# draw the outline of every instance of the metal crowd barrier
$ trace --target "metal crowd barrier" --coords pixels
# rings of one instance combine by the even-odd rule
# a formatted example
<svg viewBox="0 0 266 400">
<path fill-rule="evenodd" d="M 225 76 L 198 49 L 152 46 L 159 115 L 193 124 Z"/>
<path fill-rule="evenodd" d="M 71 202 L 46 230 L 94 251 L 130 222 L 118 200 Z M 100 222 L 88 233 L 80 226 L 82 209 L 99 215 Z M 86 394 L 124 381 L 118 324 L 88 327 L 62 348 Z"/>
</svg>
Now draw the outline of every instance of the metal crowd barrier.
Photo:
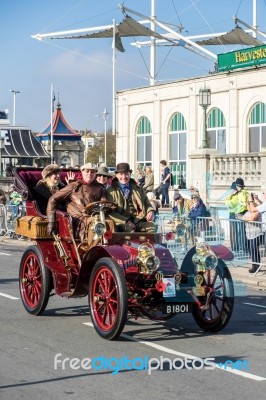
<svg viewBox="0 0 266 400">
<path fill-rule="evenodd" d="M 3 236 L 8 236 L 14 239 L 21 239 L 21 237 L 15 234 L 16 220 L 20 217 L 24 215 L 26 215 L 26 210 L 25 205 L 14 205 L 10 204 L 4 205 L 0 204 L 0 235 Z"/>
<path fill-rule="evenodd" d="M 172 251 L 174 255 L 178 255 L 179 258 L 198 242 L 204 241 L 210 244 L 222 244 L 229 248 L 234 253 L 234 260 L 238 265 L 243 264 L 251 264 L 258 268 L 255 274 L 258 273 L 262 266 L 266 266 L 266 255 L 264 239 L 264 228 L 262 223 L 257 221 L 251 222 L 245 222 L 241 220 L 230 220 L 225 218 L 215 219 L 212 217 L 199 217 L 193 221 L 184 216 L 180 217 L 174 214 L 167 214 L 169 215 L 157 216 L 156 221 L 157 231 L 162 233 L 163 241 L 164 245 Z"/>
</svg>

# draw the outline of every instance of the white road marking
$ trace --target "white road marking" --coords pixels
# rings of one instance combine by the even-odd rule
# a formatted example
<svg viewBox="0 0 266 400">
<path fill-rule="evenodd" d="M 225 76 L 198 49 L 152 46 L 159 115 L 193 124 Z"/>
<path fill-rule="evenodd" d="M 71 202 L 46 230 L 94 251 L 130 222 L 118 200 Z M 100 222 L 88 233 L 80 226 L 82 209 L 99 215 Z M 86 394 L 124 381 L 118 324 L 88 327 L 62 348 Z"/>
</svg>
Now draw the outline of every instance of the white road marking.
<svg viewBox="0 0 266 400">
<path fill-rule="evenodd" d="M 14 300 L 19 300 L 19 298 L 13 296 L 0 292 L 0 296 L 8 298 Z"/>
<path fill-rule="evenodd" d="M 188 354 L 174 350 L 168 348 L 164 346 L 150 342 L 138 339 L 126 334 L 122 333 L 121 336 L 129 340 L 152 347 L 163 352 L 191 359 L 198 359 L 199 357 Z M 238 370 L 228 367 L 225 369 L 217 364 L 216 363 L 215 367 L 220 370 L 227 372 L 233 373 L 240 376 L 258 381 L 265 381 L 266 379 L 266 378 L 243 371 Z M 90 321 L 82 324 L 92 327 L 93 327 L 93 325 Z"/>
<path fill-rule="evenodd" d="M 266 309 L 266 306 L 264 306 L 253 303 L 251 303 L 247 302 L 242 304 L 246 305 L 255 306 L 255 307 L 264 308 Z"/>
<path fill-rule="evenodd" d="M 10 253 L 6 253 L 0 252 L 0 255 L 12 256 L 11 255 Z"/>
</svg>

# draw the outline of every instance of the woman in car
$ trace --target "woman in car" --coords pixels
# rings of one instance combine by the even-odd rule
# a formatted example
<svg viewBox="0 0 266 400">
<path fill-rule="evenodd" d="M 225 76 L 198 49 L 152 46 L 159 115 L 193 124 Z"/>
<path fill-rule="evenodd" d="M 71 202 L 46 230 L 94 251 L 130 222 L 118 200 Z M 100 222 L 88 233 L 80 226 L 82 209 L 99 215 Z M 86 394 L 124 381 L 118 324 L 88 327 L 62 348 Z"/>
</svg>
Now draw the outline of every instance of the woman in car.
<svg viewBox="0 0 266 400">
<path fill-rule="evenodd" d="M 49 198 L 55 193 L 59 190 L 66 186 L 60 179 L 60 167 L 56 164 L 50 164 L 43 169 L 42 174 L 42 178 L 33 189 L 35 198 L 39 207 L 41 214 L 46 215 L 46 210 Z M 71 171 L 67 173 L 67 177 L 66 179 L 67 183 L 75 178 L 75 175 Z M 58 209 L 63 211 L 67 210 L 64 202 L 58 204 Z"/>
</svg>

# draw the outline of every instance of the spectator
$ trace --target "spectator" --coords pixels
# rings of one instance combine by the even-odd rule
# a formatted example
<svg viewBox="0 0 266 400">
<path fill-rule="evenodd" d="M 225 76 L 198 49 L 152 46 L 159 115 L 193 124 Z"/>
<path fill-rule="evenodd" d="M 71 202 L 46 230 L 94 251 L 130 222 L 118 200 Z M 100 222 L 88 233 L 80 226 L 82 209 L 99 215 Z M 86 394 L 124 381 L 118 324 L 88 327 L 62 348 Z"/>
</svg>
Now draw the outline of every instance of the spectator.
<svg viewBox="0 0 266 400">
<path fill-rule="evenodd" d="M 7 203 L 7 199 L 5 193 L 1 188 L 0 191 L 0 234 L 3 234 L 3 232 L 5 229 L 5 223 L 4 225 L 6 213 L 5 211 L 5 207 Z"/>
<path fill-rule="evenodd" d="M 169 167 L 168 168 L 166 160 L 162 160 L 160 161 L 161 169 L 161 173 L 162 193 L 162 207 L 169 207 L 169 188 L 171 181 L 171 175 Z"/>
<path fill-rule="evenodd" d="M 50 164 L 45 167 L 42 171 L 42 178 L 33 189 L 35 199 L 36 199 L 41 214 L 45 215 L 48 202 L 49 198 L 55 193 L 67 185 L 60 180 L 60 167 L 56 164 Z M 75 180 L 75 175 L 71 171 L 67 173 L 67 178 L 66 180 L 67 184 L 70 180 Z M 63 202 L 58 204 L 58 209 L 64 211 L 66 210 L 65 202 Z"/>
<path fill-rule="evenodd" d="M 11 185 L 10 187 L 9 196 L 9 202 L 8 204 L 10 209 L 12 213 L 12 217 L 15 218 L 18 214 L 19 210 L 19 206 L 23 205 L 22 204 L 22 195 L 16 191 L 16 189 L 15 185 Z"/>
<path fill-rule="evenodd" d="M 177 192 L 174 196 L 174 204 L 173 211 L 174 213 L 178 213 L 181 216 L 188 215 L 188 213 L 189 213 L 193 203 L 192 199 L 185 199 L 181 194 Z"/>
<path fill-rule="evenodd" d="M 247 242 L 245 230 L 245 225 L 236 220 L 236 215 L 244 215 L 248 209 L 248 204 L 249 192 L 245 188 L 243 179 L 239 177 L 236 181 L 232 183 L 231 188 L 233 192 L 230 196 L 226 197 L 225 202 L 229 209 L 230 233 L 231 248 L 234 252 L 238 251 L 242 251 L 247 254 Z"/>
<path fill-rule="evenodd" d="M 154 188 L 154 175 L 151 167 L 150 166 L 146 166 L 145 173 L 145 181 L 143 187 L 143 188 L 146 192 L 147 193 L 152 192 Z"/>
<path fill-rule="evenodd" d="M 56 218 L 55 212 L 60 202 L 65 201 L 67 202 L 67 211 L 73 218 L 76 224 L 76 231 L 78 232 L 81 242 L 83 242 L 87 239 L 87 230 L 90 234 L 92 230 L 88 228 L 92 218 L 88 214 L 86 208 L 90 203 L 99 201 L 106 200 L 104 189 L 96 180 L 96 176 L 97 170 L 96 166 L 90 163 L 86 163 L 81 168 L 82 179 L 78 179 L 75 181 L 70 183 L 66 186 L 52 195 L 49 200 L 47 208 L 48 228 L 48 233 L 56 233 Z"/>
<path fill-rule="evenodd" d="M 159 215 L 159 210 L 160 204 L 161 206 L 160 200 L 157 200 L 155 194 L 153 192 L 149 192 L 148 191 L 147 196 L 155 212 L 155 215 Z"/>
<path fill-rule="evenodd" d="M 259 267 L 261 259 L 259 248 L 264 241 L 264 236 L 262 231 L 261 218 L 261 214 L 257 211 L 251 212 L 249 209 L 244 215 L 236 218 L 242 219 L 245 223 L 245 228 L 247 240 L 248 251 L 251 257 L 252 262 L 252 266 L 249 270 L 250 273 L 255 273 Z"/>
<path fill-rule="evenodd" d="M 98 166 L 98 172 L 97 170 L 96 178 L 97 182 L 105 188 L 105 189 L 110 186 L 110 180 L 107 178 L 112 178 L 112 175 L 109 174 L 108 169 L 108 168 L 104 166 L 100 166 L 99 168 Z"/>
<path fill-rule="evenodd" d="M 257 195 L 253 193 L 249 196 L 248 200 L 248 204 L 249 210 L 252 214 L 251 215 L 255 214 L 254 218 L 256 221 L 256 216 L 258 212 L 259 214 L 258 220 L 262 222 L 261 227 L 261 232 L 262 238 L 256 240 L 263 243 L 264 240 L 264 246 L 266 243 L 265 244 L 266 226 L 266 199 L 263 203 L 259 198 L 258 195 Z M 257 270 L 259 266 L 257 264 L 256 266 L 252 267 L 250 271 L 251 273 L 256 271 Z M 262 188 L 262 193 L 265 200 L 266 194 L 266 188 Z M 256 243 L 259 247 L 260 242 L 259 245 L 256 241 L 255 246 L 256 248 Z"/>
<path fill-rule="evenodd" d="M 153 233 L 155 230 L 153 221 L 154 219 L 154 210 L 145 193 L 142 188 L 137 185 L 135 181 L 131 177 L 131 173 L 132 171 L 128 163 L 118 163 L 115 173 L 117 177 L 113 179 L 112 184 L 107 190 L 107 199 L 112 202 L 115 202 L 118 206 L 116 210 L 110 213 L 110 218 L 112 218 L 116 224 L 118 231 L 123 232 L 141 231 Z"/>
<path fill-rule="evenodd" d="M 197 220 L 197 218 L 201 217 L 205 217 L 206 213 L 206 207 L 202 200 L 198 194 L 192 194 L 191 198 L 192 200 L 192 205 L 188 214 L 188 218 L 190 218 L 191 226 L 191 233 L 192 243 L 195 244 L 195 236 L 199 235 L 201 230 L 206 230 L 206 226 L 205 228 L 203 220 Z"/>
<path fill-rule="evenodd" d="M 145 175 L 143 170 L 139 167 L 137 170 L 136 176 L 135 180 L 136 178 L 136 182 L 140 187 L 144 187 L 143 186 L 145 182 Z"/>
</svg>

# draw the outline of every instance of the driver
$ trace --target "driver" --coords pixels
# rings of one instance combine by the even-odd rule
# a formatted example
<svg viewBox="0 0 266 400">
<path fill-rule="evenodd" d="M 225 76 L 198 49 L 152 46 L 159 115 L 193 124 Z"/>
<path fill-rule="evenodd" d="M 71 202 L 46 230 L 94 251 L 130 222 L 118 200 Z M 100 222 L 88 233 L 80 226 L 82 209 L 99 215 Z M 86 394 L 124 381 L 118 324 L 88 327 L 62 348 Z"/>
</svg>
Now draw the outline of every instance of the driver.
<svg viewBox="0 0 266 400">
<path fill-rule="evenodd" d="M 70 183 L 59 191 L 53 194 L 49 199 L 47 207 L 48 229 L 48 234 L 56 233 L 56 225 L 55 223 L 56 219 L 55 212 L 60 202 L 66 202 L 68 214 L 72 216 L 77 223 L 76 232 L 77 230 L 82 243 L 87 239 L 87 232 L 89 223 L 91 218 L 86 211 L 86 206 L 93 202 L 102 201 L 106 201 L 106 197 L 103 186 L 96 181 L 96 177 L 97 169 L 95 165 L 91 163 L 86 163 L 81 168 L 82 178 Z"/>
</svg>

